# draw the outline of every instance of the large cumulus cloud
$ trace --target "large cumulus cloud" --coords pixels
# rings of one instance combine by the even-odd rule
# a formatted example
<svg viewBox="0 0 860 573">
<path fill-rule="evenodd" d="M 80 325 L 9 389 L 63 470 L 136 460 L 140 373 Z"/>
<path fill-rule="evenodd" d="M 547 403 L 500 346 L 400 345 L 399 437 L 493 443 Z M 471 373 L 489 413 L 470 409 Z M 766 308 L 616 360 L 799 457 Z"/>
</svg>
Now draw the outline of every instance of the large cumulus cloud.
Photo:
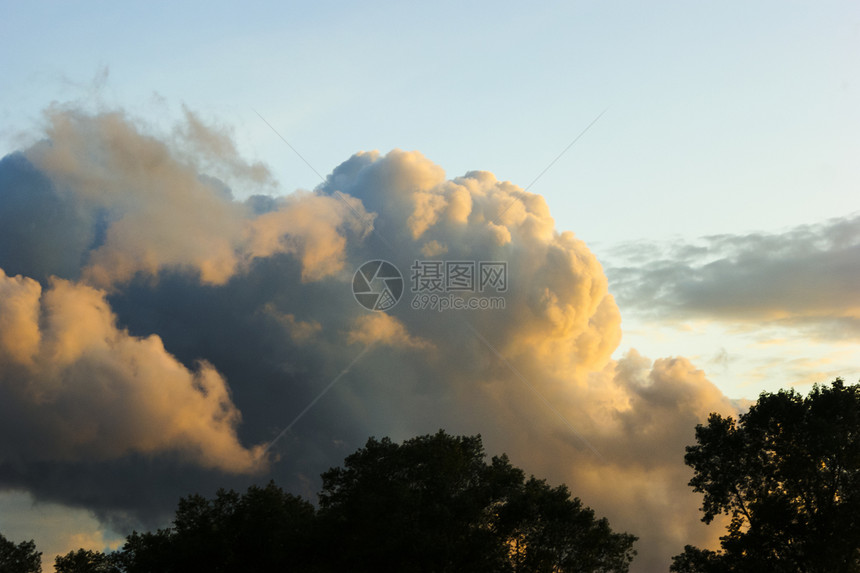
<svg viewBox="0 0 860 573">
<path fill-rule="evenodd" d="M 734 406 L 684 357 L 650 361 L 634 353 L 617 362 L 610 359 L 621 338 L 621 315 L 599 261 L 572 232 L 558 232 L 543 198 L 479 170 L 452 178 L 419 152 L 359 152 L 334 169 L 318 189 L 276 197 L 253 194 L 273 188 L 266 169 L 238 158 L 227 130 L 210 128 L 190 111 L 174 131 L 161 134 L 120 112 L 89 115 L 74 109 L 53 108 L 46 114 L 44 138 L 0 166 L 0 282 L 0 404 L 10 411 L 0 443 L 0 486 L 26 488 L 39 498 L 87 507 L 117 524 L 154 523 L 168 515 L 177 496 L 271 477 L 307 496 L 318 488 L 317 476 L 375 434 L 400 439 L 442 428 L 458 433 L 482 433 L 489 452 L 508 452 L 516 465 L 569 486 L 617 526 L 640 536 L 638 569 L 662 568 L 687 543 L 708 544 L 712 536 L 698 526 L 697 499 L 688 491 L 682 457 L 695 425 L 712 410 L 731 412 Z M 387 314 L 369 314 L 351 296 L 352 273 L 362 262 L 388 259 L 407 276 L 416 259 L 507 262 L 509 284 L 502 309 L 437 312 L 412 308 L 410 294 Z"/>
</svg>

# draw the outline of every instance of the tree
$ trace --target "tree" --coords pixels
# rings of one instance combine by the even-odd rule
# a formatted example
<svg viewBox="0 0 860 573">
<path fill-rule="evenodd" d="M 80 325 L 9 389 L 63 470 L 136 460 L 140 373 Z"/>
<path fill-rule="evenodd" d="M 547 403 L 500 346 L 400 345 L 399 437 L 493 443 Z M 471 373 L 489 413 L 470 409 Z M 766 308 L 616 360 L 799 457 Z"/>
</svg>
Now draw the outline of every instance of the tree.
<svg viewBox="0 0 860 573">
<path fill-rule="evenodd" d="M 169 573 L 177 570 L 174 554 L 174 540 L 170 529 L 160 529 L 154 532 L 139 533 L 135 531 L 127 537 L 124 545 L 118 553 L 118 560 L 122 570 L 128 573 Z"/>
<path fill-rule="evenodd" d="M 563 485 L 553 488 L 544 481 L 532 477 L 510 495 L 507 501 L 498 511 L 498 528 L 510 549 L 509 556 L 513 571 L 536 571 L 605 572 L 626 571 L 635 553 L 630 549 L 637 538 L 628 534 L 617 534 L 612 532 L 606 519 L 595 519 L 593 510 L 583 506 L 578 498 L 571 499 L 567 487 Z"/>
<path fill-rule="evenodd" d="M 387 439 L 369 439 L 365 447 L 345 459 L 344 467 L 324 472 L 319 513 L 342 547 L 336 566 L 355 571 L 394 570 L 424 572 L 464 571 L 571 572 L 626 572 L 633 557 L 634 535 L 612 533 L 606 520 L 595 520 L 593 512 L 571 497 L 565 486 L 554 488 L 535 478 L 525 481 L 523 471 L 513 467 L 505 456 L 495 457 L 487 465 L 480 436 L 456 437 L 442 433 L 418 437 L 399 444 Z"/>
<path fill-rule="evenodd" d="M 211 500 L 199 495 L 192 495 L 181 499 L 171 528 L 145 533 L 135 532 L 128 537 L 117 561 L 127 573 L 166 573 L 198 570 L 211 572 L 289 570 L 305 570 L 314 556 L 315 510 L 310 503 L 284 491 L 271 481 L 266 487 L 251 486 L 244 495 L 231 490 L 219 490 Z"/>
<path fill-rule="evenodd" d="M 792 390 L 761 394 L 756 404 L 735 423 L 734 418 L 711 414 L 706 425 L 696 426 L 696 445 L 687 447 L 685 461 L 695 472 L 690 484 L 696 492 L 703 493 L 703 521 L 708 524 L 718 515 L 724 513 L 732 517 L 726 533 L 721 539 L 722 552 L 711 552 L 687 546 L 684 553 L 675 557 L 672 570 L 681 573 L 716 571 L 742 571 L 860 573 L 860 392 L 860 385 L 846 386 L 840 378 L 828 386 L 816 385 L 806 398 Z"/>
<path fill-rule="evenodd" d="M 729 556 L 723 553 L 717 553 L 713 551 L 700 549 L 686 544 L 684 553 L 678 555 L 673 557 L 673 561 L 670 571 L 677 573 L 723 573 L 737 569 L 732 567 Z"/>
<path fill-rule="evenodd" d="M 483 448 L 479 437 L 451 437 L 441 432 L 433 436 L 424 436 L 398 444 L 387 438 L 377 441 L 371 437 L 364 448 L 346 458 L 343 468 L 334 468 L 323 474 L 323 488 L 319 497 L 323 520 L 343 546 L 343 566 L 358 571 L 375 571 L 389 569 L 394 566 L 404 571 L 495 570 L 504 560 L 504 554 L 486 525 L 484 510 L 493 498 L 487 484 Z"/>
<path fill-rule="evenodd" d="M 270 482 L 266 487 L 250 487 L 245 494 L 220 489 L 212 499 L 193 494 L 180 500 L 171 528 L 129 535 L 120 551 L 107 555 L 82 549 L 57 559 L 57 573 L 165 573 L 255 571 L 283 571 L 317 573 L 340 571 L 367 572 L 372 571 L 506 573 L 624 573 L 635 555 L 633 535 L 613 533 L 605 519 L 599 519 L 563 486 L 551 487 L 544 480 L 526 479 L 523 471 L 512 466 L 506 456 L 495 457 L 487 464 L 480 436 L 454 437 L 441 432 L 397 444 L 386 438 L 368 440 L 366 446 L 346 458 L 343 466 L 324 472 L 319 509 Z"/>
<path fill-rule="evenodd" d="M 41 552 L 36 551 L 35 543 L 31 540 L 22 542 L 17 545 L 0 534 L 0 572 L 5 573 L 41 573 Z"/>
<path fill-rule="evenodd" d="M 107 554 L 100 552 L 82 549 L 76 551 L 72 551 L 63 556 L 57 556 L 55 559 L 55 573 L 120 573 L 117 554 Z"/>
</svg>

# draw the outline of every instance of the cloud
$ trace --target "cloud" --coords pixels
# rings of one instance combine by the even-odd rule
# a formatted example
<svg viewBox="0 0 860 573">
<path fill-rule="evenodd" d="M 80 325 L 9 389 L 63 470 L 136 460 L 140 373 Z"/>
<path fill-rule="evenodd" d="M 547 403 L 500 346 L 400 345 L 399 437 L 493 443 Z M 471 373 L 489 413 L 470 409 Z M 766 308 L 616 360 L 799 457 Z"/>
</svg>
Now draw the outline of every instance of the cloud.
<svg viewBox="0 0 860 573">
<path fill-rule="evenodd" d="M 240 445 L 234 430 L 242 417 L 231 401 L 228 387 L 218 373 L 206 362 L 191 372 L 169 355 L 157 335 L 138 339 L 119 329 L 101 291 L 57 278 L 45 292 L 36 281 L 19 276 L 11 278 L 0 272 L 0 318 L 3 335 L 0 339 L 0 401 L 2 434 L 6 437 L 0 445 L 0 457 L 7 463 L 24 465 L 47 460 L 106 460 L 119 458 L 131 452 L 151 454 L 163 451 L 177 451 L 192 463 L 229 472 L 252 472 L 261 469 L 258 454 Z"/>
<path fill-rule="evenodd" d="M 415 336 L 410 335 L 403 323 L 389 315 L 380 313 L 372 315 L 361 316 L 355 322 L 355 327 L 347 333 L 347 343 L 359 343 L 367 346 L 378 343 L 384 345 L 422 349 L 432 348 L 432 344 Z"/>
<path fill-rule="evenodd" d="M 322 327 L 317 321 L 303 321 L 297 320 L 293 314 L 283 314 L 279 312 L 271 305 L 267 305 L 264 310 L 276 319 L 286 330 L 290 338 L 297 343 L 309 341 L 320 334 Z"/>
<path fill-rule="evenodd" d="M 20 276 L 7 278 L 0 268 L 0 302 L 3 306 L 3 312 L 0 316 L 0 350 L 6 360 L 28 366 L 33 365 L 41 340 L 41 334 L 38 323 L 40 313 L 38 303 L 41 293 L 41 286 L 35 281 Z"/>
<path fill-rule="evenodd" d="M 72 240 L 73 251 L 53 265 L 40 268 L 39 279 L 52 273 L 77 274 L 94 287 L 109 288 L 128 282 L 138 274 L 156 277 L 167 268 L 194 271 L 204 284 L 221 285 L 257 258 L 283 252 L 298 253 L 303 262 L 305 280 L 316 280 L 342 268 L 345 239 L 337 229 L 342 225 L 367 233 L 367 227 L 352 220 L 352 211 L 362 208 L 351 199 L 297 193 L 274 203 L 270 211 L 254 214 L 253 209 L 260 201 L 245 203 L 233 201 L 229 187 L 200 170 L 208 164 L 224 165 L 240 185 L 252 185 L 255 190 L 270 177 L 262 166 L 248 166 L 235 155 L 235 149 L 227 134 L 205 127 L 195 115 L 186 109 L 186 122 L 176 128 L 184 144 L 178 149 L 153 134 L 147 133 L 124 113 L 116 112 L 92 116 L 75 110 L 53 108 L 46 112 L 46 139 L 24 152 L 28 164 L 19 159 L 9 161 L 10 198 L 4 197 L 42 231 Z M 32 203 L 30 197 L 15 197 L 15 184 L 36 186 L 32 194 L 43 196 L 41 204 Z M 30 245 L 30 229 L 12 228 L 8 240 Z M 66 231 L 52 231 L 33 218 L 46 212 Z M 78 269 L 63 268 L 69 260 L 82 263 Z M 55 215 L 62 208 L 68 208 L 75 215 Z M 40 260 L 42 250 L 30 253 Z"/>
<path fill-rule="evenodd" d="M 653 244 L 621 247 L 615 254 L 629 263 L 608 269 L 615 293 L 626 307 L 651 317 L 670 318 L 701 318 L 753 325 L 769 324 L 793 327 L 807 335 L 824 338 L 859 337 L 860 331 L 860 216 L 852 215 L 818 224 L 801 226 L 773 234 L 758 233 L 704 237 L 699 243 L 665 246 Z"/>
<path fill-rule="evenodd" d="M 268 168 L 260 162 L 250 163 L 244 160 L 237 151 L 232 138 L 232 130 L 225 126 L 216 127 L 211 124 L 204 123 L 193 111 L 183 106 L 185 122 L 177 126 L 174 132 L 181 146 L 187 147 L 187 160 L 194 162 L 204 161 L 203 166 L 207 172 L 221 178 L 233 178 L 252 181 L 258 185 L 264 186 L 273 183 L 273 177 Z"/>
<path fill-rule="evenodd" d="M 509 452 L 514 463 L 556 483 L 564 482 L 617 528 L 640 535 L 638 570 L 663 569 L 684 544 L 714 541 L 698 524 L 697 499 L 688 489 L 683 447 L 693 440 L 693 427 L 711 411 L 734 412 L 735 406 L 686 358 L 649 360 L 633 352 L 618 361 L 611 360 L 621 338 L 621 316 L 600 262 L 572 232 L 558 232 L 544 198 L 480 170 L 448 179 L 443 169 L 416 151 L 359 152 L 336 167 L 319 188 L 274 198 L 260 194 L 271 182 L 237 154 L 226 129 L 208 127 L 191 111 L 171 135 L 159 135 L 121 112 L 90 115 L 71 109 L 50 109 L 42 142 L 0 161 L 0 218 L 11 207 L 17 218 L 1 231 L 0 324 L 17 334 L 0 337 L 0 391 L 4 392 L 0 458 L 0 487 L 25 488 L 39 498 L 87 508 L 119 530 L 165 519 L 179 496 L 271 478 L 308 497 L 319 488 L 318 475 L 375 435 L 401 439 L 443 428 L 453 433 L 482 433 L 489 453 Z M 429 256 L 438 261 L 506 263 L 507 289 L 451 293 L 468 299 L 497 295 L 504 308 L 438 312 L 414 307 L 409 274 L 415 262 Z M 353 271 L 367 260 L 385 259 L 401 270 L 408 285 L 403 300 L 386 314 L 369 313 L 354 301 L 351 290 Z M 259 448 L 277 435 L 335 380 L 339 381 L 261 458 Z M 240 187 L 247 201 L 234 200 L 231 189 Z"/>
<path fill-rule="evenodd" d="M 53 182 L 59 196 L 75 204 L 82 211 L 102 216 L 103 224 L 100 243 L 87 253 L 87 263 L 81 271 L 87 281 L 101 287 L 128 281 L 138 272 L 156 274 L 164 266 L 184 266 L 196 269 L 205 283 L 221 284 L 233 273 L 238 262 L 234 245 L 242 230 L 241 205 L 236 204 L 199 177 L 194 165 L 176 157 L 166 143 L 154 137 L 145 135 L 122 113 L 106 113 L 94 117 L 71 110 L 54 109 L 47 113 L 46 139 L 26 152 L 27 159 Z"/>
<path fill-rule="evenodd" d="M 259 215 L 247 227 L 246 257 L 250 259 L 270 257 L 275 254 L 290 253 L 297 255 L 302 260 L 302 280 L 317 281 L 344 269 L 346 237 L 342 231 L 346 227 L 359 238 L 369 232 L 372 227 L 373 216 L 367 214 L 359 202 L 343 195 L 336 197 L 306 193 L 295 193 L 279 202 L 276 209 Z"/>
<path fill-rule="evenodd" d="M 53 567 L 55 557 L 82 548 L 98 551 L 118 548 L 125 541 L 114 533 L 109 531 L 89 512 L 85 510 L 70 511 L 66 506 L 48 503 L 41 503 L 25 492 L 19 491 L 0 492 L 0 529 L 7 538 L 16 542 L 38 538 L 37 550 L 42 552 L 43 571 Z"/>
</svg>

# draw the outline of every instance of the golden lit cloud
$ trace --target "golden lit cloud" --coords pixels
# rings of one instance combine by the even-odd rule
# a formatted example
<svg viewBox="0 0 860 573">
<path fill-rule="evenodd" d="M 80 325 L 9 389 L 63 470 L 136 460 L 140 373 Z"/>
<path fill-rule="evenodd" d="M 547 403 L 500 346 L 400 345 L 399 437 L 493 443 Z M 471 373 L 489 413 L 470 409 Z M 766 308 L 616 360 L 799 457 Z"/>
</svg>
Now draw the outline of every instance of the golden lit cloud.
<svg viewBox="0 0 860 573">
<path fill-rule="evenodd" d="M 240 445 L 235 430 L 242 416 L 232 403 L 226 383 L 210 364 L 203 362 L 192 372 L 166 352 L 159 336 L 135 337 L 118 328 L 103 291 L 57 278 L 44 293 L 36 282 L 22 277 L 9 277 L 0 271 L 0 292 L 18 292 L 17 296 L 0 297 L 0 321 L 5 326 L 0 343 L 0 354 L 12 359 L 0 362 L 0 389 L 3 432 L 19 436 L 15 442 L 2 444 L 3 457 L 36 460 L 114 459 L 130 452 L 151 453 L 178 451 L 197 464 L 230 472 L 253 472 L 262 469 L 256 452 Z"/>
<path fill-rule="evenodd" d="M 403 323 L 391 315 L 380 313 L 359 317 L 354 323 L 354 328 L 347 333 L 347 343 L 356 343 L 367 345 L 378 344 L 390 346 L 423 349 L 430 349 L 434 346 L 429 341 L 410 335 Z"/>
</svg>

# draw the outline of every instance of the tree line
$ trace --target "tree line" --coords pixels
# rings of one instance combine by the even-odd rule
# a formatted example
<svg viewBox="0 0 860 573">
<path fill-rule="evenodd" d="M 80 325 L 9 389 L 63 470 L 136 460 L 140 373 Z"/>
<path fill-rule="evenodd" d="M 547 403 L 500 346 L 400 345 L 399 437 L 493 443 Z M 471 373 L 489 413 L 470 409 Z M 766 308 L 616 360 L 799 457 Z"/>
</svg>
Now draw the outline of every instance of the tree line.
<svg viewBox="0 0 860 573">
<path fill-rule="evenodd" d="M 106 553 L 81 549 L 55 558 L 57 573 L 143 573 L 263 571 L 329 572 L 334 571 L 470 572 L 625 573 L 636 555 L 634 534 L 613 532 L 605 518 L 599 518 L 563 485 L 553 487 L 513 466 L 505 455 L 486 459 L 480 436 L 451 436 L 440 430 L 437 434 L 417 437 L 399 444 L 387 439 L 370 438 L 366 445 L 323 474 L 318 507 L 274 484 L 253 486 L 243 493 L 221 489 L 210 499 L 196 494 L 180 499 L 171 527 L 148 532 L 133 532 L 118 551 Z M 695 428 L 695 444 L 686 448 L 685 462 L 695 471 L 689 486 L 703 495 L 703 521 L 710 523 L 721 513 L 731 517 L 719 551 L 688 546 L 671 560 L 674 573 L 761 572 L 860 573 L 860 385 L 848 386 L 839 378 L 829 386 L 817 386 L 805 397 L 792 390 L 764 394 L 737 420 L 715 414 Z M 32 541 L 16 544 L 0 536 L 0 573 L 40 573 L 40 555 Z"/>
<path fill-rule="evenodd" d="M 56 558 L 55 568 L 58 573 L 152 573 L 262 571 L 326 572 L 333 571 L 376 572 L 382 571 L 427 572 L 627 571 L 634 554 L 634 535 L 612 532 L 606 519 L 600 519 L 563 485 L 555 487 L 523 473 L 503 455 L 486 461 L 480 436 L 452 436 L 443 432 L 417 437 L 399 444 L 387 439 L 369 439 L 364 447 L 347 457 L 343 465 L 323 473 L 318 508 L 272 483 L 262 487 L 252 486 L 244 494 L 220 489 L 212 499 L 193 494 L 180 500 L 171 527 L 129 535 L 120 551 L 105 553 L 81 549 Z M 0 573 L 33 573 L 37 559 L 17 560 L 19 568 L 0 566 Z M 34 554 L 32 542 L 20 550 Z"/>
</svg>

